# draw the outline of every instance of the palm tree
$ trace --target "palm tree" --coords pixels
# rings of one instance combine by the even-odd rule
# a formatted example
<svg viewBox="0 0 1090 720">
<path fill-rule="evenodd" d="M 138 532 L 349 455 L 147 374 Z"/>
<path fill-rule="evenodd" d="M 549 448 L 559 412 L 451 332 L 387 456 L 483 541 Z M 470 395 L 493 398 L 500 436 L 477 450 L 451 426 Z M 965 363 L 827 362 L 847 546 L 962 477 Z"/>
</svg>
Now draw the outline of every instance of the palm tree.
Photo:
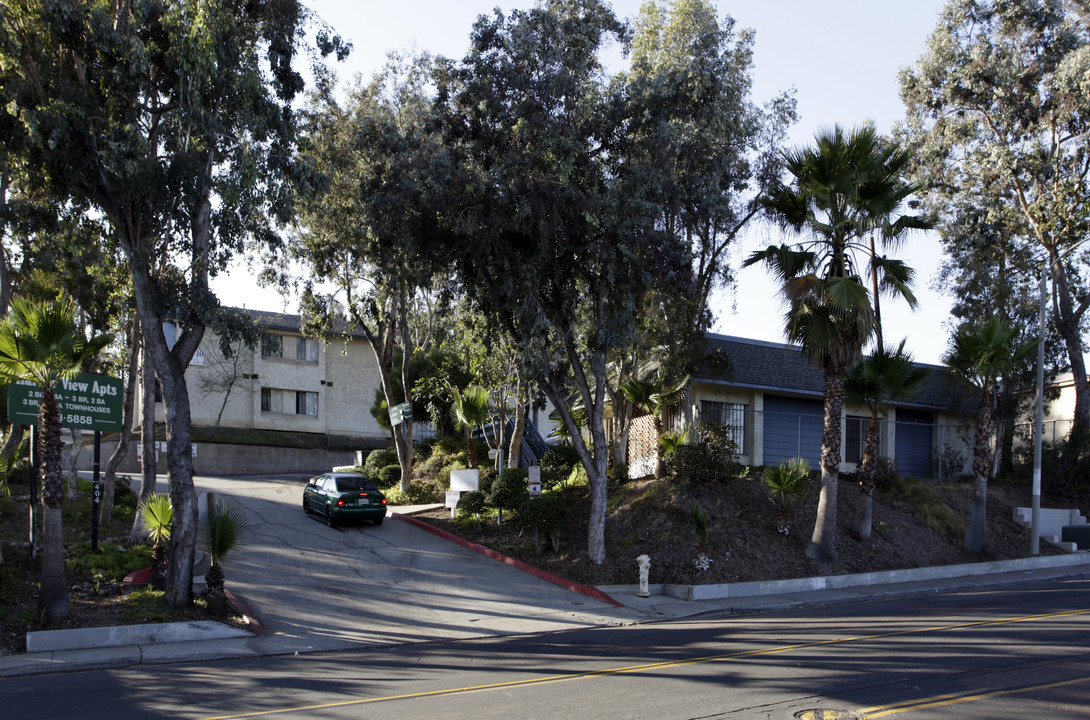
<svg viewBox="0 0 1090 720">
<path fill-rule="evenodd" d="M 894 351 L 879 349 L 846 374 L 845 381 L 845 395 L 850 404 L 867 406 L 870 416 L 860 471 L 861 500 L 856 510 L 852 525 L 852 536 L 859 540 L 869 540 L 872 528 L 873 498 L 879 447 L 879 417 L 887 413 L 892 403 L 908 399 L 919 391 L 930 374 L 930 369 L 915 366 L 911 355 L 904 350 L 904 340 Z"/>
<path fill-rule="evenodd" d="M 838 473 L 841 459 L 840 444 L 844 372 L 858 363 L 874 327 L 874 311 L 868 289 L 860 275 L 864 268 L 855 256 L 870 257 L 864 236 L 896 215 L 900 204 L 912 188 L 900 179 L 904 152 L 896 145 L 883 145 L 873 128 L 866 127 L 847 133 L 838 127 L 817 136 L 815 146 L 785 153 L 784 162 L 793 177 L 790 185 L 776 184 L 762 202 L 767 211 L 782 227 L 805 236 L 798 247 L 783 245 L 752 253 L 744 265 L 764 263 L 779 277 L 787 304 L 786 333 L 791 341 L 800 343 L 811 364 L 824 373 L 824 417 L 821 460 L 821 489 L 814 531 L 806 553 L 824 572 L 836 566 L 835 534 Z M 891 287 L 913 307 L 916 301 L 906 282 Z M 902 264 L 886 260 L 898 278 L 908 277 Z"/>
<path fill-rule="evenodd" d="M 470 469 L 478 469 L 478 460 L 472 434 L 473 429 L 485 425 L 489 419 L 489 392 L 481 386 L 471 385 L 466 388 L 464 392 L 460 392 L 457 388 L 453 388 L 454 401 L 452 405 L 452 415 L 456 429 L 465 430 L 467 438 L 467 458 Z"/>
<path fill-rule="evenodd" d="M 987 484 L 994 453 L 993 445 L 996 428 L 994 410 L 999 381 L 1021 363 L 1036 347 L 1039 341 L 1033 340 L 1017 343 L 1017 331 L 1002 318 L 992 317 L 982 322 L 961 324 L 955 331 L 943 360 L 951 370 L 977 387 L 980 391 L 973 455 L 974 490 L 969 524 L 963 544 L 969 552 L 982 553 L 987 549 L 986 526 Z"/>
<path fill-rule="evenodd" d="M 805 495 L 811 475 L 811 469 L 807 461 L 799 456 L 783 462 L 776 466 L 769 466 L 764 469 L 762 476 L 762 480 L 765 490 L 769 497 L 779 505 L 779 511 L 777 519 L 777 532 L 782 535 L 788 535 L 790 531 L 787 515 L 787 503 L 799 499 Z"/>
<path fill-rule="evenodd" d="M 112 335 L 105 334 L 86 339 L 76 324 L 77 310 L 71 299 L 63 298 L 52 302 L 43 303 L 17 299 L 13 300 L 8 314 L 0 324 L 0 376 L 8 381 L 28 380 L 42 388 L 43 398 L 40 406 L 38 429 L 41 447 L 42 487 L 42 575 L 39 597 L 39 608 L 49 623 L 56 624 L 64 620 L 70 611 L 64 564 L 61 506 L 64 498 L 60 407 L 54 389 L 61 380 L 74 377 L 83 365 L 113 340 Z"/>
<path fill-rule="evenodd" d="M 651 415 L 657 440 L 661 439 L 663 434 L 663 414 L 666 408 L 677 404 L 682 399 L 688 382 L 688 377 L 674 385 L 668 384 L 663 376 L 649 375 L 643 378 L 631 377 L 622 382 L 621 389 L 628 401 L 635 407 Z M 661 442 L 655 442 L 655 466 L 654 475 L 656 479 L 664 478 L 665 472 Z"/>
<path fill-rule="evenodd" d="M 227 603 L 224 588 L 224 574 L 220 562 L 231 552 L 246 543 L 249 535 L 250 526 L 247 514 L 241 507 L 224 500 L 214 502 L 212 494 L 209 492 L 206 511 L 200 515 L 198 527 L 198 541 L 200 549 L 209 555 L 211 565 L 205 575 L 207 590 L 205 598 L 209 611 L 214 615 L 225 616 L 227 612 Z"/>
<path fill-rule="evenodd" d="M 167 571 L 167 544 L 170 538 L 173 516 L 173 508 L 169 494 L 154 492 L 139 503 L 137 516 L 141 518 L 142 526 L 152 544 L 152 563 L 149 581 L 150 586 L 161 590 L 165 588 Z"/>
</svg>

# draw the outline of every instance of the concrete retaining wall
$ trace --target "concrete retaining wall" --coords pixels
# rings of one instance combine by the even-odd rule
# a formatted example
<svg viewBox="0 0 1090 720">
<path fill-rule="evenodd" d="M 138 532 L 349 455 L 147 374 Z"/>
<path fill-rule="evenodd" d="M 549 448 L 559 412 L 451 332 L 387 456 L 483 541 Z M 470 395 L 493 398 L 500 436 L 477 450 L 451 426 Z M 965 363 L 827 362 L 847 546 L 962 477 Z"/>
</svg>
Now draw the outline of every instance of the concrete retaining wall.
<svg viewBox="0 0 1090 720">
<path fill-rule="evenodd" d="M 852 574 L 791 579 L 774 581 L 761 581 L 706 585 L 688 585 L 658 584 L 648 586 L 651 594 L 664 594 L 684 600 L 705 600 L 778 595 L 902 583 L 980 576 L 998 573 L 1021 572 L 1053 568 L 1090 566 L 1090 552 L 1078 552 L 1071 554 L 1033 557 L 1010 560 Z M 635 592 L 636 586 L 598 586 L 604 594 Z"/>
<path fill-rule="evenodd" d="M 194 472 L 201 475 L 222 475 L 295 472 L 306 474 L 316 474 L 329 470 L 336 465 L 355 465 L 355 452 L 350 450 L 325 450 L 199 443 L 193 460 Z M 128 454 L 119 467 L 119 473 L 136 474 L 140 473 L 140 464 L 136 458 L 135 443 L 130 443 Z M 88 471 L 92 469 L 93 455 L 91 447 L 86 447 L 79 456 L 78 469 Z M 104 466 L 116 447 L 116 442 L 102 442 L 100 463 Z M 157 461 L 157 473 L 167 473 L 165 453 L 159 451 Z"/>
<path fill-rule="evenodd" d="M 685 600 L 719 599 L 814 591 L 984 575 L 1001 572 L 1013 572 L 1090 564 L 1090 554 L 1081 552 L 1075 554 L 1025 558 L 1013 560 L 921 568 L 759 582 L 747 582 L 711 585 L 664 585 L 665 594 Z"/>
</svg>

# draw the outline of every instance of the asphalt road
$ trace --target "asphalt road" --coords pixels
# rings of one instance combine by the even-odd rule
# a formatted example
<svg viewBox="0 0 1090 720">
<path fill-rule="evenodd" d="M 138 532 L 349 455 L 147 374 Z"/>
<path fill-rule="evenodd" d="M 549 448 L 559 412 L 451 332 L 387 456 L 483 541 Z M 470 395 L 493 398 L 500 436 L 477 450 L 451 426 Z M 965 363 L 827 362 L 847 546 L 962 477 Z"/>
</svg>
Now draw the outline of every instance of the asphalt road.
<svg viewBox="0 0 1090 720">
<path fill-rule="evenodd" d="M 443 718 L 702 718 L 725 717 L 782 719 L 910 717 L 914 720 L 966 719 L 1090 718 L 1090 579 L 963 593 L 634 626 L 570 630 L 543 634 L 196 664 L 133 667 L 128 669 L 0 680 L 0 705 L 4 718 Z"/>
</svg>

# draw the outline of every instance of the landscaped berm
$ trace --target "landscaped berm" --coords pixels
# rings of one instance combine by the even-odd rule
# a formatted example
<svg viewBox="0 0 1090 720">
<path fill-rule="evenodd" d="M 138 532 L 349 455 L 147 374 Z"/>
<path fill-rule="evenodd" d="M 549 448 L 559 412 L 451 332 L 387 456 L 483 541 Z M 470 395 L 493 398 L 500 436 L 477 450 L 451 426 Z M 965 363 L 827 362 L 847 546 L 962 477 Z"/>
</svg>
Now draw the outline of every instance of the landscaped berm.
<svg viewBox="0 0 1090 720">
<path fill-rule="evenodd" d="M 789 535 L 777 534 L 778 504 L 768 497 L 757 473 L 740 478 L 698 483 L 671 478 L 636 480 L 610 486 L 606 531 L 607 560 L 600 566 L 591 565 L 586 556 L 588 487 L 578 484 L 560 489 L 567 499 L 567 523 L 561 534 L 559 554 L 545 538 L 520 522 L 517 514 L 505 512 L 503 525 L 497 525 L 495 515 L 451 519 L 449 509 L 430 512 L 417 518 L 498 551 L 589 586 L 638 583 L 637 556 L 645 554 L 651 557 L 650 583 L 709 584 L 804 577 L 816 574 L 804 553 L 812 532 L 817 504 L 817 481 L 813 481 L 806 496 L 787 506 Z M 1030 489 L 997 482 L 990 488 L 988 502 L 988 553 L 978 557 L 960 547 L 969 515 L 971 488 L 970 483 L 936 484 L 901 478 L 890 480 L 875 492 L 874 530 L 869 541 L 855 541 L 849 534 L 853 508 L 859 497 L 858 484 L 846 478 L 839 483 L 837 548 L 840 574 L 1019 558 L 1030 555 L 1029 531 L 1013 521 L 1013 507 L 1030 505 Z M 694 518 L 694 504 L 707 511 L 707 540 L 703 545 Z M 1042 541 L 1040 554 L 1059 554 L 1059 548 Z"/>
</svg>

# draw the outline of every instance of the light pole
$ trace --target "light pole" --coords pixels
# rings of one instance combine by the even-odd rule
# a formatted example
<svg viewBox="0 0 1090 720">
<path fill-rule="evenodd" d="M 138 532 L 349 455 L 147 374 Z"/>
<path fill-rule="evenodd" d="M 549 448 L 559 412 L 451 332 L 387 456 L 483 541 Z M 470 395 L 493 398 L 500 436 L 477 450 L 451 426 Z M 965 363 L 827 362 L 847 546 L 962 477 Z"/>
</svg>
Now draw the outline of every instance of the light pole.
<svg viewBox="0 0 1090 720">
<path fill-rule="evenodd" d="M 1040 506 L 1041 498 L 1043 412 L 1045 327 L 1047 303 L 1047 280 L 1049 265 L 1047 258 L 1043 265 L 1040 281 L 1039 326 L 1039 338 L 1037 358 L 1034 440 L 1034 457 L 1032 483 L 1031 544 L 1031 555 L 1039 554 Z"/>
</svg>

